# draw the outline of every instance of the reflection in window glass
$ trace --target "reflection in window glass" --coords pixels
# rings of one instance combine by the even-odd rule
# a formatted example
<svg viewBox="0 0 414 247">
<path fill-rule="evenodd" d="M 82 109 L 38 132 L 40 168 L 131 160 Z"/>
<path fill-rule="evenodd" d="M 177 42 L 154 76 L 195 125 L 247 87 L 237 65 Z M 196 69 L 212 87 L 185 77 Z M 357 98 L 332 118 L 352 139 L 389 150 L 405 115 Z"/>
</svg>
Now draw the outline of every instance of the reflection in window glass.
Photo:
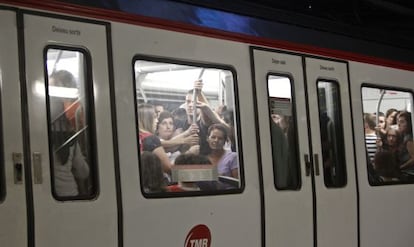
<svg viewBox="0 0 414 247">
<path fill-rule="evenodd" d="M 318 93 L 318 98 L 319 116 L 322 152 L 324 182 L 327 187 L 342 187 L 346 185 L 346 166 L 344 142 L 343 126 L 341 117 L 342 113 L 341 108 L 339 87 L 337 83 L 325 81 L 317 81 Z"/>
<path fill-rule="evenodd" d="M 169 194 L 180 192 L 213 193 L 240 188 L 240 160 L 238 146 L 234 88 L 233 73 L 225 69 L 200 67 L 144 60 L 137 60 L 134 65 L 137 108 L 137 119 L 139 132 L 140 166 L 142 187 L 145 196 Z"/>
<path fill-rule="evenodd" d="M 92 91 L 86 84 L 86 66 L 85 55 L 78 51 L 55 49 L 48 49 L 46 54 L 48 79 L 47 92 L 49 131 L 49 141 L 51 160 L 52 192 L 55 197 L 59 200 L 85 199 L 93 197 L 97 193 L 96 178 L 96 170 L 95 157 L 93 157 L 91 125 L 91 116 L 90 95 Z"/>
<path fill-rule="evenodd" d="M 384 88 L 366 87 L 362 87 L 363 113 L 368 175 L 369 183 L 372 185 L 395 184 L 400 183 L 414 183 L 414 163 L 413 150 L 414 148 L 412 126 L 412 106 L 413 98 L 410 92 Z"/>
<path fill-rule="evenodd" d="M 300 178 L 300 166 L 298 156 L 298 147 L 296 126 L 296 122 L 293 109 L 293 100 L 291 86 L 291 82 L 289 78 L 284 76 L 269 75 L 268 80 L 269 103 L 271 120 L 271 137 L 273 157 L 274 175 L 274 182 L 277 189 L 282 190 L 294 190 L 299 188 L 301 183 Z"/>
</svg>

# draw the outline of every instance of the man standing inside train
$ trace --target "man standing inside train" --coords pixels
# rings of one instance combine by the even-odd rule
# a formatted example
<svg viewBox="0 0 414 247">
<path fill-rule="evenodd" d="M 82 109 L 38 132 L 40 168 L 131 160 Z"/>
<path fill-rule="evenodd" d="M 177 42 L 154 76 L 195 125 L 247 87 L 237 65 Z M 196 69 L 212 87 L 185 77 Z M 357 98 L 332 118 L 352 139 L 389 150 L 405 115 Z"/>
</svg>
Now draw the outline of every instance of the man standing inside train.
<svg viewBox="0 0 414 247">
<path fill-rule="evenodd" d="M 203 83 L 201 79 L 194 82 L 194 88 L 188 91 L 186 96 L 184 105 L 187 113 L 187 123 L 185 129 L 187 129 L 191 127 L 195 129 L 198 133 L 200 141 L 200 154 L 205 155 L 209 152 L 207 138 L 208 129 L 211 124 L 220 123 L 228 126 L 211 108 L 205 96 L 202 91 Z"/>
</svg>

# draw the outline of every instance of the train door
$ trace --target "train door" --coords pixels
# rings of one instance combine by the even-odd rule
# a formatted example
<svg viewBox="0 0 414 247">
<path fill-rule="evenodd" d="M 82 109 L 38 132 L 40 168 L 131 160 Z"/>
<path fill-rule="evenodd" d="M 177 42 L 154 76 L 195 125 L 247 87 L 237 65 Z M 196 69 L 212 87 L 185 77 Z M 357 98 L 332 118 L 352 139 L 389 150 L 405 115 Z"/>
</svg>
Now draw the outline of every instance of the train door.
<svg viewBox="0 0 414 247">
<path fill-rule="evenodd" d="M 357 162 L 360 203 L 360 236 L 361 246 L 411 246 L 414 241 L 414 237 L 411 230 L 414 226 L 414 218 L 412 212 L 414 184 L 412 153 L 413 72 L 409 71 L 381 66 L 352 62 L 350 66 L 354 115 L 359 117 L 353 118 L 356 139 L 355 143 Z M 370 145 L 370 136 L 374 136 L 377 145 Z"/>
<path fill-rule="evenodd" d="M 265 232 L 267 245 L 296 246 L 355 246 L 357 242 L 357 216 L 355 182 L 353 176 L 352 140 L 343 136 L 351 133 L 351 128 L 341 121 L 349 121 L 349 107 L 346 103 L 348 93 L 346 64 L 313 59 L 303 60 L 301 56 L 256 49 L 252 49 L 254 64 L 255 82 L 261 146 L 261 154 L 265 201 Z M 319 69 L 319 64 L 329 68 L 327 71 Z M 306 61 L 306 72 L 303 68 Z"/>
<path fill-rule="evenodd" d="M 0 241 L 3 245 L 20 247 L 27 246 L 27 220 L 25 180 L 24 177 L 25 173 L 24 169 L 21 118 L 19 71 L 17 34 L 16 15 L 14 11 L 8 10 L 0 10 L 0 35 L 0 82 L 1 86 L 0 99 L 1 110 L 0 117 L 1 144 L 0 149 L 0 222 Z"/>
<path fill-rule="evenodd" d="M 117 246 L 118 241 L 117 212 L 113 143 L 112 136 L 107 37 L 105 23 L 91 23 L 67 19 L 60 16 L 41 16 L 34 13 L 23 14 L 25 59 L 28 117 L 27 126 L 31 161 L 33 208 L 29 208 L 34 217 L 33 234 L 33 246 Z"/>
<path fill-rule="evenodd" d="M 114 64 L 121 178 L 123 191 L 124 223 L 124 247 L 136 246 L 137 240 L 145 246 L 261 246 L 261 202 L 257 164 L 256 140 L 253 117 L 254 113 L 250 80 L 251 76 L 248 50 L 246 45 L 207 37 L 150 28 L 114 23 L 112 27 L 114 54 Z"/>
<path fill-rule="evenodd" d="M 349 100 L 348 68 L 346 63 L 306 57 L 305 62 L 309 112 L 312 140 L 312 146 L 314 170 L 316 203 L 316 216 L 317 246 L 358 246 L 357 198 L 353 136 L 351 112 Z"/>
<path fill-rule="evenodd" d="M 265 203 L 265 226 L 266 246 L 313 246 L 314 241 L 313 230 L 314 226 L 313 217 L 314 207 L 312 189 L 311 164 L 311 156 L 309 145 L 308 123 L 306 110 L 305 89 L 302 60 L 300 56 L 253 49 L 253 53 L 256 93 L 259 124 L 260 144 Z"/>
</svg>

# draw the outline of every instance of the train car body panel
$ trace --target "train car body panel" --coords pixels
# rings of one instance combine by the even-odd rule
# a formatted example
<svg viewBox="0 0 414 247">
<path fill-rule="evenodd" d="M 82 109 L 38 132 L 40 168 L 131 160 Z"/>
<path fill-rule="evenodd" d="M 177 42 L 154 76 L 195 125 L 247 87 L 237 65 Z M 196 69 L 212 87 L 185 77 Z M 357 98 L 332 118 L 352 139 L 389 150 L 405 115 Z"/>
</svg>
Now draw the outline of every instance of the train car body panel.
<svg viewBox="0 0 414 247">
<path fill-rule="evenodd" d="M 414 174 L 414 148 L 412 133 L 413 96 L 411 53 L 401 48 L 268 20 L 238 15 L 170 1 L 163 7 L 146 0 L 139 6 L 126 2 L 117 10 L 83 7 L 58 1 L 47 1 L 39 5 L 33 0 L 0 1 L 8 6 L 0 5 L 0 82 L 1 86 L 0 197 L 0 243 L 13 247 L 98 246 L 109 247 L 162 246 L 202 247 L 219 246 L 239 246 L 352 247 L 389 246 L 408 247 L 414 242 L 412 213 Z M 172 149 L 161 134 L 162 118 L 156 107 L 162 105 L 172 116 L 176 109 L 185 111 L 187 129 L 195 125 L 197 140 L 192 143 L 182 141 L 177 149 Z M 57 176 L 75 156 L 76 148 L 88 167 L 83 166 L 83 175 L 75 168 L 66 169 L 66 174 L 72 174 L 70 186 L 62 190 L 62 183 Z M 219 146 L 216 142 L 222 142 L 221 150 L 234 156 L 230 174 L 218 174 L 219 163 L 211 153 Z M 176 164 L 174 153 L 186 154 L 194 152 L 208 159 L 207 163 Z M 392 125 L 380 130 L 380 117 L 392 108 L 396 109 Z M 67 71 L 77 80 L 73 85 L 56 83 L 57 73 Z M 393 156 L 389 156 L 389 136 L 401 141 Z M 142 133 L 153 137 L 154 150 L 146 150 Z M 221 125 L 222 139 L 217 141 L 208 127 Z M 149 187 L 147 183 L 159 174 L 163 176 L 159 188 Z M 193 165 L 187 177 L 179 176 L 180 165 Z M 220 110 L 224 105 L 232 113 L 228 123 Z M 368 120 L 375 119 L 372 133 L 368 134 Z M 202 153 L 202 141 L 208 142 L 208 152 Z M 143 107 L 148 107 L 150 115 L 140 115 Z M 150 152 L 155 161 L 147 162 L 144 158 Z M 148 169 L 157 165 L 159 169 L 149 175 Z M 168 153 L 168 164 L 161 163 Z M 144 129 L 146 119 L 150 129 Z M 95 6 L 104 6 L 104 0 Z"/>
<path fill-rule="evenodd" d="M 118 241 L 117 226 L 117 210 L 115 184 L 113 147 L 111 135 L 112 130 L 110 108 L 109 85 L 106 26 L 31 14 L 24 14 L 24 22 L 25 52 L 28 107 L 31 155 L 33 170 L 33 178 L 34 230 L 35 246 L 116 246 Z M 91 70 L 93 81 L 85 81 L 86 86 L 92 84 L 95 109 L 90 110 L 96 116 L 96 127 L 91 121 L 90 128 L 96 128 L 96 153 L 92 151 L 89 155 L 95 154 L 98 167 L 94 172 L 98 172 L 100 181 L 96 194 L 89 198 L 84 199 L 60 197 L 57 191 L 53 189 L 52 168 L 51 161 L 53 153 L 49 152 L 49 139 L 52 132 L 48 133 L 47 110 L 52 101 L 47 99 L 47 92 L 51 93 L 47 87 L 47 81 L 52 82 L 47 77 L 50 69 L 47 65 L 49 52 L 54 49 L 69 49 L 71 48 L 80 48 L 92 60 L 80 65 L 79 69 Z M 67 64 L 60 68 L 70 70 L 71 65 Z M 92 173 L 93 164 L 89 164 Z"/>
<path fill-rule="evenodd" d="M 0 28 L 1 35 L 0 40 L 0 78 L 1 88 L 2 142 L 2 164 L 0 167 L 4 173 L 0 171 L 2 183 L 1 182 L 2 199 L 0 203 L 0 221 L 3 222 L 0 228 L 0 237 L 1 241 L 11 246 L 27 246 L 28 236 L 28 222 L 25 181 L 24 177 L 26 173 L 25 164 L 23 157 L 23 151 L 21 119 L 21 100 L 19 72 L 17 24 L 16 19 L 16 12 L 9 10 L 0 10 L 0 21 L 2 24 Z"/>
<path fill-rule="evenodd" d="M 368 159 L 365 151 L 364 142 L 364 130 L 361 116 L 365 108 L 371 109 L 367 112 L 373 112 L 368 103 L 364 104 L 362 91 L 364 87 L 383 89 L 391 91 L 390 93 L 401 92 L 406 92 L 410 94 L 412 103 L 412 84 L 413 72 L 389 68 L 382 66 L 372 65 L 355 62 L 350 62 L 350 78 L 352 83 L 352 106 L 354 113 L 353 121 L 355 128 L 355 147 L 357 160 L 359 192 L 360 224 L 360 228 L 361 246 L 385 246 L 389 245 L 398 246 L 410 246 L 414 239 L 410 230 L 413 226 L 413 218 L 411 213 L 413 200 L 412 196 L 413 190 L 412 184 L 379 185 L 379 186 L 370 181 L 370 175 Z M 402 104 L 394 104 L 394 108 L 401 111 Z M 392 104 L 391 105 L 384 103 L 387 107 L 383 110 L 391 108 Z M 377 96 L 377 102 L 380 97 L 378 89 Z M 412 110 L 412 104 L 408 109 Z"/>
<path fill-rule="evenodd" d="M 258 168 L 254 127 L 251 117 L 253 113 L 253 104 L 250 85 L 246 82 L 250 78 L 249 55 L 246 45 L 227 41 L 169 31 L 163 31 L 150 28 L 137 27 L 132 25 L 113 23 L 112 27 L 117 115 L 119 144 L 120 169 L 123 193 L 123 212 L 128 215 L 124 219 L 124 246 L 136 246 L 136 240 L 152 246 L 165 246 L 169 245 L 180 246 L 193 246 L 186 240 L 192 228 L 198 225 L 205 225 L 211 233 L 211 246 L 260 246 L 260 197 Z M 184 61 L 189 64 L 222 65 L 230 65 L 236 72 L 238 82 L 235 87 L 239 95 L 238 102 L 239 109 L 235 109 L 235 113 L 239 114 L 240 121 L 237 127 L 242 135 L 239 139 L 242 149 L 238 151 L 242 161 L 244 173 L 241 177 L 245 184 L 243 191 L 232 194 L 202 196 L 174 197 L 170 194 L 167 198 L 147 198 L 143 196 L 144 190 L 140 185 L 139 166 L 144 166 L 139 161 L 139 144 L 137 140 L 136 112 L 134 94 L 134 74 L 130 74 L 134 64 L 134 57 L 148 56 L 156 60 L 175 62 Z M 170 78 L 173 88 L 177 88 L 184 82 Z M 196 75 L 192 80 L 198 80 Z M 182 97 L 182 104 L 186 100 Z"/>
</svg>

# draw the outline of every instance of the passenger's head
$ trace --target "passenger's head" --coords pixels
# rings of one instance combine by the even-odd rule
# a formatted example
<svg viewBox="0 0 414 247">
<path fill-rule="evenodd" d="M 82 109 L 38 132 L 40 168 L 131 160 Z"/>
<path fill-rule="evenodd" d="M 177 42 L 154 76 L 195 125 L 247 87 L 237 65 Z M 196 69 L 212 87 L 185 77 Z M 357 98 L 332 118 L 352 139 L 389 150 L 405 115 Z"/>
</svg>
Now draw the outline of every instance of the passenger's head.
<svg viewBox="0 0 414 247">
<path fill-rule="evenodd" d="M 189 153 L 183 153 L 185 154 L 181 154 L 176 158 L 174 163 L 177 165 L 198 165 L 211 164 L 210 160 L 206 157 L 207 156 L 197 154 Z"/>
<path fill-rule="evenodd" d="M 164 111 L 165 110 L 163 105 L 160 103 L 156 102 L 155 104 L 154 102 L 154 108 L 157 115 L 159 118 L 160 113 Z"/>
<path fill-rule="evenodd" d="M 375 130 L 376 124 L 376 120 L 374 115 L 373 114 L 365 113 L 364 114 L 364 123 L 365 129 Z"/>
<path fill-rule="evenodd" d="M 220 105 L 216 107 L 215 111 L 222 119 L 223 117 L 223 111 L 224 113 L 227 109 L 227 106 L 225 105 Z"/>
<path fill-rule="evenodd" d="M 175 165 L 190 165 L 188 166 L 195 165 L 207 165 L 211 164 L 211 163 L 207 156 L 197 154 L 189 153 L 183 153 L 185 154 L 180 154 L 175 160 Z M 179 183 L 181 188 L 196 188 L 201 189 L 201 187 L 205 187 L 202 182 L 198 181 L 180 181 Z M 213 188 L 203 188 L 203 190 L 210 190 Z"/>
<path fill-rule="evenodd" d="M 50 95 L 49 101 L 50 113 L 51 121 L 56 122 L 59 117 L 59 121 L 65 121 L 65 114 L 63 114 L 65 111 L 64 106 L 64 102 L 69 98 L 65 98 L 65 95 L 61 95 L 61 93 L 58 95 L 51 90 L 53 89 L 49 87 L 49 97 Z M 48 84 L 53 87 L 66 88 L 77 88 L 75 77 L 68 71 L 64 70 L 59 70 L 52 73 L 49 77 Z"/>
<path fill-rule="evenodd" d="M 154 133 L 158 122 L 156 113 L 155 112 L 153 105 L 147 104 L 140 104 L 138 107 L 138 123 L 140 131 L 144 131 Z"/>
<path fill-rule="evenodd" d="M 208 129 L 207 141 L 211 150 L 222 150 L 224 147 L 225 142 L 226 142 L 228 137 L 227 130 L 226 126 L 222 124 L 212 124 Z"/>
<path fill-rule="evenodd" d="M 386 132 L 387 144 L 391 147 L 397 147 L 402 141 L 401 132 L 400 134 L 399 130 L 393 128 L 389 128 Z"/>
<path fill-rule="evenodd" d="M 157 155 L 147 151 L 143 151 L 141 154 L 141 160 L 140 158 L 141 163 L 142 181 L 142 185 L 145 192 L 161 192 L 165 190 L 164 176 L 161 162 Z"/>
<path fill-rule="evenodd" d="M 168 140 L 171 139 L 174 133 L 175 127 L 174 129 L 174 124 L 173 117 L 171 113 L 167 111 L 164 111 L 159 114 L 158 121 L 157 132 L 159 137 L 164 140 Z"/>
<path fill-rule="evenodd" d="M 229 109 L 228 109 L 222 113 L 222 115 L 224 122 L 228 124 L 230 126 L 234 126 L 234 114 L 233 110 Z"/>
<path fill-rule="evenodd" d="M 398 123 L 397 122 L 396 116 L 398 112 L 399 111 L 393 108 L 391 108 L 387 110 L 385 116 L 387 124 L 387 127 L 389 127 Z"/>
<path fill-rule="evenodd" d="M 386 121 L 385 114 L 383 112 L 379 112 L 378 117 L 377 115 L 378 119 L 378 126 L 382 129 L 386 129 Z"/>
<path fill-rule="evenodd" d="M 406 111 L 403 111 L 399 113 L 397 121 L 399 130 L 403 135 L 408 134 L 412 134 L 412 126 L 411 113 Z"/>
<path fill-rule="evenodd" d="M 199 109 L 196 109 L 196 107 L 194 101 L 194 89 L 192 89 L 188 91 L 185 98 L 185 103 L 187 116 L 193 117 L 192 116 L 194 115 L 194 111 L 196 111 L 197 117 L 199 113 Z"/>
<path fill-rule="evenodd" d="M 377 152 L 375 155 L 374 160 L 374 164 L 375 170 L 379 176 L 386 178 L 395 178 L 399 176 L 400 172 L 397 162 L 394 155 L 391 152 L 387 151 L 383 151 L 381 152 Z"/>
<path fill-rule="evenodd" d="M 77 88 L 76 80 L 72 73 L 66 70 L 58 70 L 60 71 L 56 71 L 51 74 L 49 80 L 49 85 L 54 86 L 72 88 Z"/>
<path fill-rule="evenodd" d="M 174 125 L 176 129 L 180 129 L 178 128 L 184 129 L 187 121 L 187 114 L 185 109 L 183 108 L 176 108 L 172 113 L 173 118 L 174 122 Z"/>
</svg>

